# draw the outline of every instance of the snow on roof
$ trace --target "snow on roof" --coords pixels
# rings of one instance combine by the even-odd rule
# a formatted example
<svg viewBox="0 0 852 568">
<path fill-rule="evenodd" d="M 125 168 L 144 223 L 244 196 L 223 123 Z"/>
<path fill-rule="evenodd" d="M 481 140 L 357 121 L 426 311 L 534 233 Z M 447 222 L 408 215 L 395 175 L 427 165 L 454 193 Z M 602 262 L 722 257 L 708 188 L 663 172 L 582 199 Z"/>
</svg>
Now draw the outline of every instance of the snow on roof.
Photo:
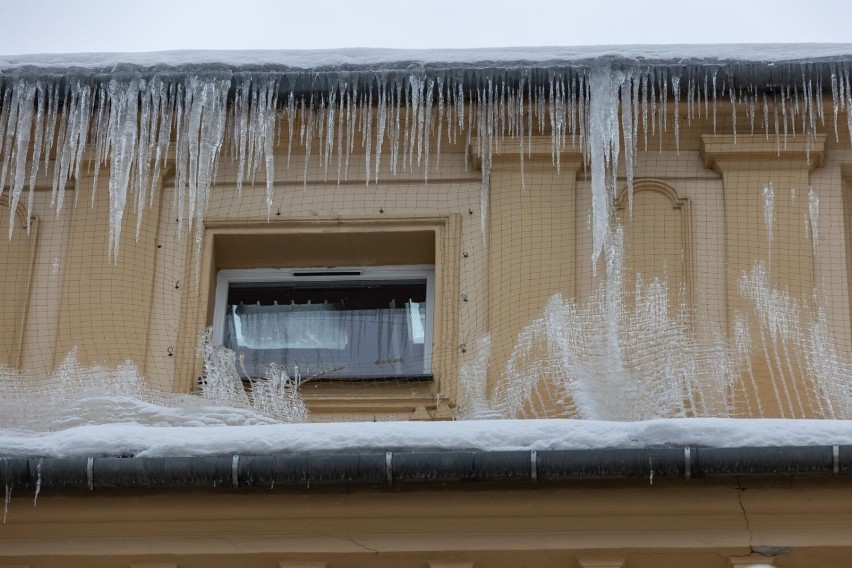
<svg viewBox="0 0 852 568">
<path fill-rule="evenodd" d="M 406 70 L 419 68 L 460 69 L 530 66 L 580 66 L 604 59 L 629 63 L 698 65 L 702 64 L 795 63 L 846 61 L 852 60 L 852 44 L 724 44 L 720 45 L 650 45 L 452 49 L 416 50 L 364 48 L 331 50 L 248 50 L 220 51 L 186 50 L 144 53 L 99 53 L 18 55 L 0 56 L 0 74 L 31 68 L 61 72 L 77 71 L 103 73 L 117 70 L 180 71 L 201 67 L 220 66 L 234 70 L 345 70 L 368 71 Z"/>
<path fill-rule="evenodd" d="M 295 453 L 378 451 L 480 450 L 489 451 L 685 447 L 746 447 L 852 445 L 852 421 L 757 419 L 686 418 L 627 422 L 549 419 L 539 420 L 498 420 L 439 422 L 368 422 L 256 425 L 219 427 L 168 427 L 121 423 L 78 426 L 55 432 L 35 432 L 19 430 L 0 430 L 0 457 L 98 457 L 102 456 L 183 457 L 238 454 L 255 455 Z"/>
</svg>

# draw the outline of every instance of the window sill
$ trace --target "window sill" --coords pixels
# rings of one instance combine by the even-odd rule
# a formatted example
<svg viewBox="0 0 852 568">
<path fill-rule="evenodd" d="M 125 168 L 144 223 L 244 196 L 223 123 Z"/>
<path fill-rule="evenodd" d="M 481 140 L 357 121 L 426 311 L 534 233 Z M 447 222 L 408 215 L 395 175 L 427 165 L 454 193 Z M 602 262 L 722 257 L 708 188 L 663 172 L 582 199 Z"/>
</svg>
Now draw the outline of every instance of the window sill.
<svg viewBox="0 0 852 568">
<path fill-rule="evenodd" d="M 344 420 L 363 421 L 407 420 L 447 420 L 453 418 L 447 401 L 431 392 L 434 382 L 390 381 L 377 383 L 374 387 L 343 381 L 329 382 L 307 383 L 302 386 L 300 392 L 311 413 L 311 421 L 319 422 Z"/>
</svg>

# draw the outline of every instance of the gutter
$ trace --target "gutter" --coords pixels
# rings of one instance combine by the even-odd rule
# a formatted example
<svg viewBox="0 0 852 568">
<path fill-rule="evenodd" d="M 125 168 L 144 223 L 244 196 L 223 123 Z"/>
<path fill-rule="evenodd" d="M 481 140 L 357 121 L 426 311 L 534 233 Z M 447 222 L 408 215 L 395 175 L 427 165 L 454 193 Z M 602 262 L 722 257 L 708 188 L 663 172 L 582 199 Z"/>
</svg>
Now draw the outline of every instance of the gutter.
<svg viewBox="0 0 852 568">
<path fill-rule="evenodd" d="M 471 482 L 496 482 L 530 486 L 539 483 L 591 480 L 644 478 L 652 481 L 657 477 L 688 479 L 756 475 L 765 476 L 852 477 L 852 445 L 828 446 L 569 450 L 392 452 L 194 457 L 96 457 L 68 458 L 0 457 L 0 484 L 8 488 L 23 487 L 58 490 L 155 488 L 307 488 L 319 486 L 376 486 Z"/>
</svg>

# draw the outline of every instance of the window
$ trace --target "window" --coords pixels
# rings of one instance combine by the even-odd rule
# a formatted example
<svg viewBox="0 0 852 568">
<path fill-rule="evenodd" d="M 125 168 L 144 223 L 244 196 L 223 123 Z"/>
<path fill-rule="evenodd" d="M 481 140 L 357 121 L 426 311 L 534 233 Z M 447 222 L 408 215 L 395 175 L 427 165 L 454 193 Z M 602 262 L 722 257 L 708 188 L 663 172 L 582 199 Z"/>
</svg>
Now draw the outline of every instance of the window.
<svg viewBox="0 0 852 568">
<path fill-rule="evenodd" d="M 245 377 L 260 377 L 270 363 L 282 364 L 296 380 L 329 379 L 353 380 L 374 379 L 431 379 L 432 329 L 434 298 L 434 265 L 386 266 L 285 269 L 223 269 L 218 271 L 214 315 L 214 341 L 234 350 L 238 357 L 238 372 Z"/>
</svg>

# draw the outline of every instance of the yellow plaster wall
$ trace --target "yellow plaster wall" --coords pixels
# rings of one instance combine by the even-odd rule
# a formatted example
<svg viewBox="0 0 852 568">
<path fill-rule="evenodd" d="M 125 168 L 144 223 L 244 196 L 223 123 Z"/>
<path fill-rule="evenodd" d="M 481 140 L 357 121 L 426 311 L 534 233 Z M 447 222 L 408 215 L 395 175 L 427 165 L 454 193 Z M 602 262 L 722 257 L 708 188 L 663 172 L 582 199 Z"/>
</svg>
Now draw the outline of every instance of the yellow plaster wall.
<svg viewBox="0 0 852 568">
<path fill-rule="evenodd" d="M 348 176 L 338 183 L 333 167 L 328 174 L 315 155 L 306 170 L 303 155 L 277 155 L 273 208 L 268 212 L 264 184 L 246 185 L 240 197 L 233 183 L 237 165 L 224 155 L 206 214 L 207 226 L 240 230 L 324 231 L 332 224 L 363 226 L 439 220 L 443 227 L 435 239 L 434 253 L 442 288 L 440 306 L 441 344 L 435 346 L 438 383 L 388 412 L 387 417 L 406 417 L 429 399 L 457 401 L 459 368 L 479 365 L 479 338 L 490 336 L 489 384 L 499 379 L 521 329 L 539 315 L 555 292 L 581 303 L 592 291 L 589 182 L 578 144 L 563 152 L 559 173 L 550 160 L 549 136 L 533 137 L 524 161 L 523 188 L 517 153 L 509 143 L 495 151 L 484 226 L 481 217 L 481 170 L 465 144 L 444 145 L 440 162 L 433 156 L 428 182 L 418 167 L 392 175 L 385 158 L 377 183 L 366 184 L 363 158 L 353 155 Z M 668 133 L 662 146 L 639 152 L 633 171 L 638 189 L 634 221 L 625 223 L 628 268 L 655 277 L 666 271 L 693 299 L 695 321 L 708 322 L 727 335 L 737 314 L 747 311 L 737 292 L 738 276 L 764 258 L 774 286 L 806 302 L 818 288 L 825 303 L 829 326 L 842 350 L 852 345 L 849 317 L 850 291 L 848 238 L 848 165 L 852 159 L 847 143 L 818 135 L 814 148 L 807 148 L 803 139 L 791 139 L 778 157 L 774 140 L 740 134 L 734 144 L 728 120 L 721 112 L 716 136 L 706 120 L 682 125 L 680 149 L 674 149 Z M 76 346 L 81 363 L 117 365 L 131 358 L 154 386 L 165 390 L 190 391 L 197 375 L 195 335 L 210 319 L 209 297 L 216 267 L 213 241 L 205 239 L 198 271 L 193 237 L 178 234 L 172 173 L 168 173 L 152 207 L 146 209 L 137 241 L 135 212 L 126 212 L 118 261 L 108 258 L 108 172 L 103 171 L 91 206 L 91 172 L 68 190 L 65 207 L 57 217 L 50 203 L 50 180 L 39 180 L 34 211 L 39 220 L 29 302 L 22 299 L 22 286 L 13 283 L 10 304 L 25 305 L 26 327 L 22 333 L 14 317 L 2 329 L 10 338 L 23 337 L 18 355 L 5 354 L 33 374 L 46 375 Z M 813 186 L 822 199 L 819 256 L 803 227 L 809 187 Z M 768 415 L 782 415 L 782 407 L 775 402 L 763 352 L 752 355 Z M 770 181 L 774 184 L 776 209 L 771 261 L 763 218 L 762 187 Z M 339 402 L 351 392 L 323 403 L 330 419 L 343 419 L 352 408 Z M 660 193 L 641 190 L 648 182 L 668 186 L 682 205 L 673 208 Z M 15 266 L 26 266 L 24 249 L 14 240 L 5 249 Z M 355 416 L 371 418 L 369 396 Z M 616 185 L 622 191 L 626 183 L 623 159 Z M 19 231 L 14 239 L 33 239 Z"/>
</svg>

